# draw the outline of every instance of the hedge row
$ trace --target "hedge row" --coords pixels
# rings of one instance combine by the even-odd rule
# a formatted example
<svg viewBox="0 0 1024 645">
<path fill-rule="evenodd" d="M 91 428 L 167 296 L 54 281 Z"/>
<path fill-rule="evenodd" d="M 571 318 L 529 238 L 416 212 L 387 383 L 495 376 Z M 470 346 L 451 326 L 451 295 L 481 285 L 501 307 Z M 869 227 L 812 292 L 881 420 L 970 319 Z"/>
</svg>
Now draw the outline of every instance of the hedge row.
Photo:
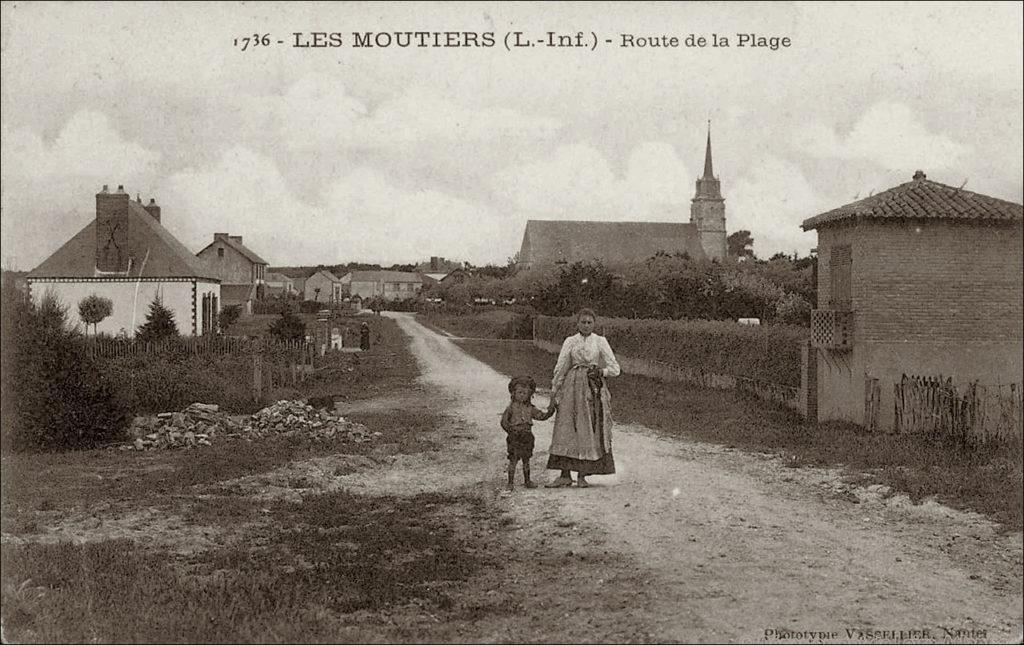
<svg viewBox="0 0 1024 645">
<path fill-rule="evenodd" d="M 595 331 L 606 337 L 616 355 L 661 362 L 671 365 L 696 369 L 709 373 L 751 378 L 782 385 L 800 386 L 800 345 L 809 335 L 805 328 L 785 325 L 749 326 L 726 321 L 681 321 L 600 317 Z M 565 337 L 576 333 L 575 318 L 537 316 L 536 339 L 560 344 Z"/>
</svg>

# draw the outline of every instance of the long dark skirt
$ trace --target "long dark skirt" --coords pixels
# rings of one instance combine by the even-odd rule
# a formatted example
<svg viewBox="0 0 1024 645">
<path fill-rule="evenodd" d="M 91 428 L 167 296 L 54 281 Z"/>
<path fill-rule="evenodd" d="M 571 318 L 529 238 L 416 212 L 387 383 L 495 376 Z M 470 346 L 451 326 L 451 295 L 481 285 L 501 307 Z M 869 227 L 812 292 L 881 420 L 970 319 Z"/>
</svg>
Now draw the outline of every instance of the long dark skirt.
<svg viewBox="0 0 1024 645">
<path fill-rule="evenodd" d="M 557 470 L 574 471 L 582 475 L 590 475 L 615 474 L 615 466 L 612 453 L 606 452 L 599 460 L 585 460 L 562 456 L 554 455 L 550 455 L 547 464 L 547 469 Z"/>
</svg>

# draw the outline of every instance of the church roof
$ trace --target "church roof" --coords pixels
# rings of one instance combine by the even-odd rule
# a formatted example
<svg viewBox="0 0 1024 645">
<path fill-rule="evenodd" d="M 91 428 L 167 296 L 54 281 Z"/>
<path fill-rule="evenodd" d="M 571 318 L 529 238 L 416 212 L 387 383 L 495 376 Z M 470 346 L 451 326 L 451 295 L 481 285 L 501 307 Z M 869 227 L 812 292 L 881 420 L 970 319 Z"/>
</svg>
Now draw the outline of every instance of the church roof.
<svg viewBox="0 0 1024 645">
<path fill-rule="evenodd" d="M 626 263 L 646 260 L 660 251 L 671 253 L 686 253 L 696 260 L 705 257 L 696 226 L 691 223 L 648 222 L 559 221 L 541 220 L 528 220 L 518 261 L 525 266 L 534 266 L 568 262 L 599 260 L 606 264 Z"/>
<path fill-rule="evenodd" d="M 118 277 L 174 277 L 207 278 L 215 280 L 201 262 L 138 202 L 128 201 L 129 253 L 134 257 L 127 274 L 117 274 Z M 95 217 L 78 233 L 29 273 L 29 278 L 85 278 L 104 277 L 96 272 L 96 222 Z"/>
<path fill-rule="evenodd" d="M 834 222 L 847 219 L 940 219 L 1021 221 L 1024 216 L 1024 206 L 1017 204 L 928 180 L 923 172 L 917 171 L 913 180 L 882 192 L 826 212 L 805 220 L 802 224 L 803 230 L 810 230 Z"/>
</svg>

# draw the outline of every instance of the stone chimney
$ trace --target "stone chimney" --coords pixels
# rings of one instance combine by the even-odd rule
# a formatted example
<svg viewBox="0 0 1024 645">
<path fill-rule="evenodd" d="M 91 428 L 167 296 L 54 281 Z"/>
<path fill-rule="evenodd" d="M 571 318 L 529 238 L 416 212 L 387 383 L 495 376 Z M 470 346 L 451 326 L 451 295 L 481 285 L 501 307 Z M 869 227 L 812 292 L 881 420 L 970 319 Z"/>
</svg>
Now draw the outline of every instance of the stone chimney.
<svg viewBox="0 0 1024 645">
<path fill-rule="evenodd" d="M 151 198 L 148 204 L 144 206 L 145 210 L 158 222 L 161 222 L 161 210 L 160 206 L 156 203 L 154 198 Z"/>
<path fill-rule="evenodd" d="M 96 196 L 95 246 L 96 270 L 110 273 L 128 271 L 129 250 L 129 208 L 130 197 L 123 189 L 123 185 L 118 187 L 118 193 L 110 193 L 106 184 Z"/>
<path fill-rule="evenodd" d="M 926 179 L 926 174 L 921 170 L 917 170 L 914 174 L 912 178 L 915 181 L 921 181 Z"/>
</svg>

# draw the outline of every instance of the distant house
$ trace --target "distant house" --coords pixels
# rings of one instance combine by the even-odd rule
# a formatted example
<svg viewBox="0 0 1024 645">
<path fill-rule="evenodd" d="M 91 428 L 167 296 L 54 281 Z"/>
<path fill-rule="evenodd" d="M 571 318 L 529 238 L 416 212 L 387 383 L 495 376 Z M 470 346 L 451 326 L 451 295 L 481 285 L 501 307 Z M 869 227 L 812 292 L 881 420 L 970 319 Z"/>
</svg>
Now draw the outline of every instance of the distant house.
<svg viewBox="0 0 1024 645">
<path fill-rule="evenodd" d="M 268 272 L 265 279 L 266 293 L 267 296 L 288 296 L 296 293 L 296 288 L 293 278 L 281 273 Z"/>
<path fill-rule="evenodd" d="M 179 333 L 186 335 L 201 335 L 215 332 L 221 304 L 221 282 L 164 227 L 161 221 L 161 209 L 152 198 L 146 206 L 140 200 L 132 201 L 121 185 L 114 194 L 104 187 L 96 196 L 96 216 L 84 228 L 28 274 L 27 279 L 31 296 L 37 302 L 49 291 L 68 307 L 68 318 L 74 324 L 80 324 L 77 304 L 92 293 L 113 301 L 113 313 L 97 325 L 98 333 L 133 336 L 148 314 L 150 303 L 158 296 L 173 313 Z"/>
<path fill-rule="evenodd" d="M 363 299 L 378 297 L 382 297 L 389 300 L 395 300 L 415 297 L 423 287 L 423 279 L 419 273 L 391 271 L 353 271 L 340 278 L 346 295 L 359 296 Z"/>
<path fill-rule="evenodd" d="M 232 287 L 223 291 L 223 306 L 240 305 L 246 313 L 252 313 L 252 302 L 263 296 L 265 288 L 267 262 L 243 244 L 243 238 L 225 233 L 215 233 L 213 241 L 201 250 L 196 255 L 212 274 L 219 278 L 223 287 Z"/>
<path fill-rule="evenodd" d="M 632 221 L 528 220 L 524 234 L 517 264 L 522 269 L 595 261 L 610 265 L 644 261 L 660 252 L 672 254 L 684 253 L 695 259 L 723 260 L 726 256 L 727 246 L 724 199 L 719 178 L 714 176 L 709 130 L 706 150 L 704 172 L 696 181 L 696 192 L 691 201 L 690 222 L 638 222 Z"/>
<path fill-rule="evenodd" d="M 325 269 L 320 269 L 315 273 L 304 281 L 304 300 L 325 303 L 334 303 L 342 301 L 344 296 L 342 282 L 332 273 Z"/>
<path fill-rule="evenodd" d="M 459 284 L 463 283 L 472 278 L 472 273 L 467 269 L 463 268 L 459 268 L 452 271 L 438 281 L 443 285 Z"/>
<path fill-rule="evenodd" d="M 812 341 L 816 370 L 816 405 L 809 405 L 809 417 L 823 420 L 835 419 L 864 424 L 869 400 L 877 412 L 878 427 L 892 427 L 894 420 L 894 386 L 904 375 L 951 377 L 956 382 L 977 381 L 984 385 L 1021 382 L 1024 343 L 1022 233 L 1023 206 L 928 180 L 919 170 L 909 182 L 805 220 L 801 227 L 818 232 L 818 307 L 812 314 Z"/>
</svg>

